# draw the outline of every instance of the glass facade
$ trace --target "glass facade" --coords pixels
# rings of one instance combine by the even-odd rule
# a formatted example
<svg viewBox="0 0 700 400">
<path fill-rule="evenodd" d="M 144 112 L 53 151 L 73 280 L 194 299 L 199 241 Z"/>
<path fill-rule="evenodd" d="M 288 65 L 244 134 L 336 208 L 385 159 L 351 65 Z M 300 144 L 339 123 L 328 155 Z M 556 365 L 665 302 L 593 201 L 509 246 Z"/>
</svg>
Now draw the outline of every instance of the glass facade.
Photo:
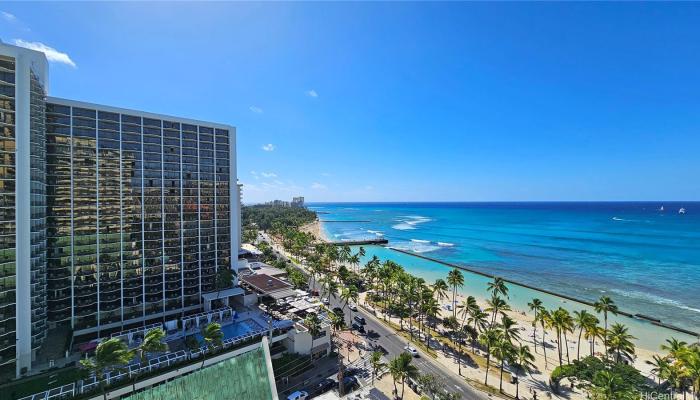
<svg viewBox="0 0 700 400">
<path fill-rule="evenodd" d="M 15 116 L 15 61 L 8 58 L 0 58 L 0 368 L 13 372 L 16 352 L 16 251 L 15 247 L 16 235 L 15 202 L 15 163 L 16 149 L 14 116 Z"/>
<path fill-rule="evenodd" d="M 70 325 L 76 332 L 115 327 L 190 310 L 198 310 L 202 305 L 202 294 L 214 291 L 217 268 L 231 267 L 230 207 L 229 130 L 164 119 L 156 119 L 136 114 L 73 106 L 69 104 L 49 103 L 46 111 L 48 284 L 49 322 Z"/>
</svg>

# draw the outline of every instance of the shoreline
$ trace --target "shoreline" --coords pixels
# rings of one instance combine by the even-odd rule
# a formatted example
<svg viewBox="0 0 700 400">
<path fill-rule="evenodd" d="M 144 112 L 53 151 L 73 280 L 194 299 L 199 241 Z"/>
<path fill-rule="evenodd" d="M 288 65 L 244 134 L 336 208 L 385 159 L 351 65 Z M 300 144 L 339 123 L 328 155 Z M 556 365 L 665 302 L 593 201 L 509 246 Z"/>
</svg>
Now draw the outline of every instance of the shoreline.
<svg viewBox="0 0 700 400">
<path fill-rule="evenodd" d="M 668 338 L 673 337 L 673 333 L 685 335 L 694 342 L 700 339 L 700 333 L 687 329 L 659 322 L 650 317 L 639 317 L 631 313 L 624 311 L 619 311 L 618 315 L 622 317 L 627 318 L 633 323 L 650 332 L 656 331 L 660 328 L 669 330 Z M 456 268 L 469 273 L 486 278 L 492 279 L 495 275 L 490 274 L 467 267 L 404 250 L 392 248 L 390 245 L 379 246 L 403 255 L 438 264 L 448 268 Z M 593 307 L 593 302 L 576 298 L 568 295 L 559 293 L 549 290 L 518 282 L 511 279 L 502 278 L 507 282 L 518 287 L 547 295 L 564 303 L 568 302 L 574 302 L 583 306 L 589 307 Z M 324 230 L 320 219 L 301 227 L 302 230 L 312 234 L 320 240 L 331 243 Z M 637 342 L 635 347 L 649 351 L 655 352 L 659 351 L 652 346 L 647 345 Z"/>
</svg>

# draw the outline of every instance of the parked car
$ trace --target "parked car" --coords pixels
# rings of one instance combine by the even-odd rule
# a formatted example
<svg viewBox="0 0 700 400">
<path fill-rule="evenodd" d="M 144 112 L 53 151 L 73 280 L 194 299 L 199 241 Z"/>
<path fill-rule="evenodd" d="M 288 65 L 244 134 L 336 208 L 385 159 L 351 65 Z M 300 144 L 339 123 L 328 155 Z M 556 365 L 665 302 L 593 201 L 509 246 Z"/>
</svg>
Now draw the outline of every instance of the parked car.
<svg viewBox="0 0 700 400">
<path fill-rule="evenodd" d="M 348 393 L 358 387 L 359 387 L 359 382 L 355 376 L 344 376 L 343 381 L 344 393 Z"/>
<path fill-rule="evenodd" d="M 364 326 L 357 323 L 353 323 L 352 325 L 352 329 L 355 330 L 360 333 L 365 333 L 365 331 Z"/>
<path fill-rule="evenodd" d="M 334 380 L 330 378 L 326 378 L 320 382 L 315 386 L 315 395 L 319 395 L 327 392 L 331 390 L 337 386 L 337 382 Z"/>
<path fill-rule="evenodd" d="M 366 321 L 364 317 L 357 315 L 354 317 L 354 321 L 358 323 L 358 324 L 365 325 L 366 323 Z"/>
<path fill-rule="evenodd" d="M 352 310 L 353 311 L 357 312 L 358 310 L 357 305 L 351 302 L 352 303 L 348 303 L 348 308 Z"/>
<path fill-rule="evenodd" d="M 404 347 L 404 351 L 410 354 L 414 357 L 419 357 L 419 353 L 418 353 L 417 349 L 409 345 L 408 345 Z"/>
<path fill-rule="evenodd" d="M 304 391 L 296 391 L 288 396 L 286 400 L 305 400 L 309 398 L 308 392 Z"/>
<path fill-rule="evenodd" d="M 318 290 L 315 290 L 315 289 L 311 291 L 311 295 L 314 296 L 318 297 L 320 295 Z"/>
</svg>

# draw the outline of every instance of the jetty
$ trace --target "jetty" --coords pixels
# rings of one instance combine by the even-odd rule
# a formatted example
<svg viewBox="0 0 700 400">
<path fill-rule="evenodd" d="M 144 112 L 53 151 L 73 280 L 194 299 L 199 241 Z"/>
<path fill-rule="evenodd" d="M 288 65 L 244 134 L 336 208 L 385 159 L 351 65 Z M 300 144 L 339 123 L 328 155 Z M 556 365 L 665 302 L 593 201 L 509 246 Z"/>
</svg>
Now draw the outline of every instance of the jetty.
<svg viewBox="0 0 700 400">
<path fill-rule="evenodd" d="M 376 238 L 378 239 L 355 240 L 350 240 L 332 241 L 328 243 L 339 246 L 343 246 L 347 245 L 349 246 L 364 245 L 385 245 L 389 243 L 388 239 L 382 238 Z"/>
<path fill-rule="evenodd" d="M 366 220 L 321 220 L 318 222 L 327 223 L 346 223 L 361 222 L 365 223 L 370 222 L 372 221 Z"/>
</svg>

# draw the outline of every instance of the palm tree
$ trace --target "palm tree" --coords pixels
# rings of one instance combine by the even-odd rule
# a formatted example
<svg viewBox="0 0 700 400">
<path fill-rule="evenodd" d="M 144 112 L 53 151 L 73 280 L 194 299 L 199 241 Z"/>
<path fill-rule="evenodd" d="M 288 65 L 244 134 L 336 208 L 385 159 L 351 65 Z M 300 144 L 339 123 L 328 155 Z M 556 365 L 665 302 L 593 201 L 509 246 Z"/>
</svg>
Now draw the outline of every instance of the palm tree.
<svg viewBox="0 0 700 400">
<path fill-rule="evenodd" d="M 636 339 L 635 337 L 628 333 L 628 328 L 622 324 L 618 323 L 614 323 L 607 335 L 608 350 L 611 354 L 615 354 L 615 361 L 619 363 L 625 358 L 631 360 L 636 352 L 632 340 Z"/>
<path fill-rule="evenodd" d="M 660 385 L 662 377 L 665 375 L 667 370 L 669 366 L 669 362 L 666 357 L 662 357 L 658 355 L 654 355 L 652 360 L 646 360 L 645 363 L 652 366 L 651 373 L 655 375 L 657 379 L 657 384 Z"/>
<path fill-rule="evenodd" d="M 498 296 L 499 294 L 504 296 L 504 297 L 508 298 L 508 289 L 504 280 L 499 277 L 495 277 L 493 282 L 489 282 L 487 286 L 487 291 L 491 293 L 492 297 Z"/>
<path fill-rule="evenodd" d="M 515 341 L 520 341 L 520 335 L 518 327 L 517 322 L 507 315 L 502 315 L 501 324 L 501 328 L 503 332 L 504 339 L 508 341 L 511 345 L 515 339 Z"/>
<path fill-rule="evenodd" d="M 304 324 L 308 330 L 308 331 L 312 338 L 311 342 L 311 346 L 310 359 L 313 360 L 313 347 L 314 339 L 320 334 L 321 330 L 321 321 L 317 314 L 312 312 L 307 315 L 304 321 Z"/>
<path fill-rule="evenodd" d="M 168 349 L 168 344 L 161 342 L 165 336 L 165 331 L 160 328 L 155 328 L 150 330 L 145 334 L 142 342 L 135 350 L 140 363 L 143 364 L 146 362 L 146 355 L 150 353 L 157 353 L 166 352 Z M 136 390 L 135 383 L 137 382 L 134 375 L 133 386 L 134 393 Z"/>
<path fill-rule="evenodd" d="M 474 330 L 477 334 L 484 332 L 489 326 L 488 318 L 488 314 L 479 308 L 473 311 L 473 312 L 468 319 L 468 323 L 472 325 Z M 475 344 L 476 344 L 474 340 L 472 340 L 472 353 L 474 350 Z"/>
<path fill-rule="evenodd" d="M 611 313 L 617 316 L 618 310 L 617 306 L 612 299 L 606 296 L 602 296 L 598 301 L 594 303 L 594 309 L 598 314 L 603 313 L 604 317 L 604 328 L 606 333 L 608 329 L 608 314 Z M 604 336 L 604 342 L 606 358 L 607 358 L 608 350 L 607 336 L 607 332 Z"/>
<path fill-rule="evenodd" d="M 438 302 L 444 299 L 448 298 L 447 292 L 449 288 L 446 282 L 442 279 L 437 279 L 433 285 L 433 291 L 438 301 Z"/>
<path fill-rule="evenodd" d="M 676 360 L 680 358 L 683 353 L 687 351 L 687 344 L 685 341 L 681 341 L 675 338 L 665 340 L 667 344 L 663 344 L 660 346 L 661 350 L 668 352 L 670 357 Z"/>
<path fill-rule="evenodd" d="M 435 321 L 440 310 L 440 306 L 437 299 L 431 297 L 431 298 L 427 300 L 424 306 L 424 311 L 426 319 L 428 323 L 428 333 L 424 336 L 426 336 L 426 344 L 430 349 L 430 321 Z"/>
<path fill-rule="evenodd" d="M 460 324 L 456 317 L 451 316 L 444 319 L 443 326 L 450 331 L 450 335 L 453 343 L 453 349 L 456 349 L 458 341 L 461 339 L 461 333 Z M 458 374 L 461 375 L 461 343 L 458 350 L 455 353 L 455 358 L 457 359 L 458 367 Z"/>
<path fill-rule="evenodd" d="M 513 362 L 517 370 L 528 374 L 536 368 L 533 362 L 535 358 L 533 354 L 530 351 L 529 347 L 525 345 L 519 345 L 516 349 Z M 516 400 L 519 399 L 519 379 L 516 378 L 516 394 L 515 396 Z"/>
<path fill-rule="evenodd" d="M 537 350 L 537 329 L 538 315 L 544 308 L 541 300 L 537 298 L 533 298 L 533 300 L 527 304 L 530 310 L 534 312 L 533 329 L 533 340 L 535 348 L 535 353 Z"/>
<path fill-rule="evenodd" d="M 579 330 L 577 345 L 577 360 L 580 359 L 580 350 L 581 340 L 584 330 L 586 331 L 591 330 L 592 326 L 597 326 L 598 320 L 594 315 L 585 310 L 579 311 L 574 311 L 574 321 L 575 325 Z"/>
<path fill-rule="evenodd" d="M 460 288 L 464 286 L 464 277 L 462 272 L 459 269 L 455 268 L 449 272 L 447 278 L 447 282 L 452 288 L 452 304 L 451 304 L 453 311 L 453 316 L 457 317 L 456 316 L 456 306 L 455 301 L 457 288 Z"/>
<path fill-rule="evenodd" d="M 343 308 L 344 310 L 350 301 L 357 303 L 358 296 L 359 296 L 357 287 L 352 284 L 348 286 L 341 289 L 340 298 L 343 302 Z"/>
<path fill-rule="evenodd" d="M 491 325 L 493 326 L 495 323 L 497 314 L 499 313 L 503 314 L 506 311 L 510 311 L 510 306 L 500 296 L 494 295 L 491 299 L 487 301 L 488 306 L 486 309 L 487 312 L 491 312 Z"/>
<path fill-rule="evenodd" d="M 403 352 L 399 355 L 389 362 L 389 370 L 392 376 L 394 384 L 394 390 L 398 395 L 397 381 L 401 380 L 402 389 L 400 398 L 403 399 L 405 383 L 406 379 L 411 378 L 416 378 L 419 374 L 418 370 L 415 366 L 411 364 L 412 360 L 412 356 L 408 353 Z"/>
<path fill-rule="evenodd" d="M 111 338 L 99 343 L 97 347 L 93 358 L 80 360 L 81 366 L 94 374 L 102 391 L 104 399 L 107 400 L 103 378 L 106 370 L 110 370 L 123 368 L 133 358 L 134 354 L 123 341 L 117 338 Z"/>
<path fill-rule="evenodd" d="M 370 360 L 370 364 L 372 369 L 372 385 L 373 387 L 375 378 L 380 370 L 386 366 L 382 361 L 383 353 L 376 351 L 371 354 Z"/>
<path fill-rule="evenodd" d="M 692 398 L 695 398 L 700 391 L 700 348 L 694 346 L 694 350 L 687 352 L 683 354 L 682 361 L 685 367 L 687 377 L 690 381 L 692 393 Z"/>
<path fill-rule="evenodd" d="M 221 325 L 215 322 L 207 325 L 203 328 L 201 333 L 206 345 L 208 351 L 212 351 L 218 346 L 222 345 L 223 333 L 221 330 Z M 199 368 L 203 368 L 206 358 L 206 352 L 204 352 L 202 364 Z"/>
<path fill-rule="evenodd" d="M 495 358 L 501 362 L 499 368 L 500 372 L 499 387 L 499 392 L 503 393 L 502 381 L 503 383 L 503 374 L 505 363 L 508 362 L 510 363 L 513 359 L 515 354 L 515 348 L 511 342 L 503 335 L 495 344 L 496 345 L 491 348 Z"/>
<path fill-rule="evenodd" d="M 479 337 L 479 341 L 482 345 L 486 347 L 487 352 L 486 363 L 486 375 L 484 384 L 488 386 L 488 375 L 490 367 L 491 349 L 495 346 L 501 341 L 502 337 L 502 332 L 492 327 L 488 327 Z"/>
<path fill-rule="evenodd" d="M 546 349 L 547 349 L 546 342 L 546 328 L 551 326 L 551 313 L 543 307 L 539 312 L 538 317 L 538 321 L 532 321 L 535 322 L 539 322 L 542 329 L 542 345 L 545 362 L 545 370 L 548 366 L 547 356 Z"/>
<path fill-rule="evenodd" d="M 476 314 L 481 311 L 479 307 L 475 298 L 470 295 L 458 306 L 459 311 L 462 318 L 461 325 L 464 326 L 470 317 Z M 477 327 L 474 327 L 475 332 Z M 478 330 L 477 333 L 478 336 Z"/>
</svg>

